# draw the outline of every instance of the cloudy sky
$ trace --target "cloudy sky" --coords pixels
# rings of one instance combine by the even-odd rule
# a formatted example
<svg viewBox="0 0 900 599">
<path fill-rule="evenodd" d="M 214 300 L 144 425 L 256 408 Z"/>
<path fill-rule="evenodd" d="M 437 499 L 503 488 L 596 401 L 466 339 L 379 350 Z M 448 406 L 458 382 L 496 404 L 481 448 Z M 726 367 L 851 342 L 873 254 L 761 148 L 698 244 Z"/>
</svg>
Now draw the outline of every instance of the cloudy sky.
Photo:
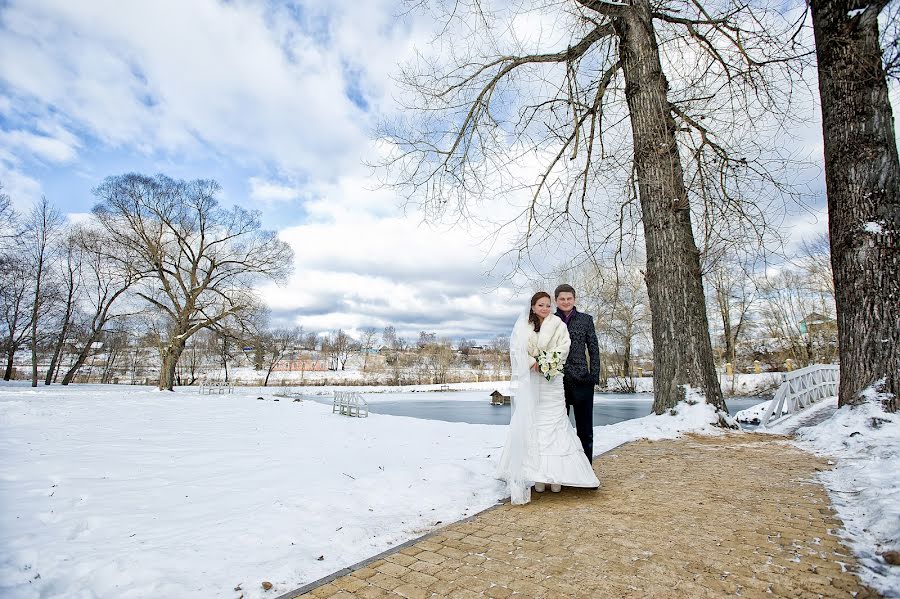
<svg viewBox="0 0 900 599">
<path fill-rule="evenodd" d="M 276 229 L 295 249 L 296 271 L 288 286 L 263 290 L 276 318 L 315 330 L 393 325 L 406 336 L 422 330 L 486 340 L 509 329 L 517 311 L 516 290 L 501 282 L 502 272 L 487 274 L 502 248 L 482 243 L 480 234 L 427 225 L 416 211 L 403 212 L 398 197 L 381 188 L 364 163 L 378 151 L 372 135 L 378 121 L 397 111 L 391 77 L 399 64 L 431 39 L 433 23 L 422 16 L 403 14 L 401 2 L 392 0 L 287 2 L 194 0 L 145 2 L 44 0 L 8 0 L 0 3 L 0 181 L 18 209 L 26 208 L 42 194 L 74 218 L 90 211 L 94 201 L 91 192 L 106 176 L 128 172 L 163 173 L 176 178 L 214 178 L 223 185 L 222 201 L 262 210 L 264 226 Z M 820 208 L 793 220 L 815 232 L 825 225 Z"/>
</svg>

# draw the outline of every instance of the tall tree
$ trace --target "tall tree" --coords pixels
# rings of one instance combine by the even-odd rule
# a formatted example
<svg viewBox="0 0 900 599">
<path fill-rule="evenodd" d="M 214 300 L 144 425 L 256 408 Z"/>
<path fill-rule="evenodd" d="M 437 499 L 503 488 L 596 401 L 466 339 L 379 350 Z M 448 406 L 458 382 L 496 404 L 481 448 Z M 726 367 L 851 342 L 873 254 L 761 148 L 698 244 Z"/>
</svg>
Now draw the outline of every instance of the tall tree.
<svg viewBox="0 0 900 599">
<path fill-rule="evenodd" d="M 30 293 L 30 282 L 32 270 L 24 257 L 9 257 L 4 260 L 3 266 L 0 270 L 0 313 L 4 332 L 1 346 L 5 359 L 5 365 L 3 379 L 7 381 L 11 380 L 14 366 L 15 353 L 28 342 L 31 325 L 30 318 L 32 311 L 30 302 L 33 298 Z"/>
<path fill-rule="evenodd" d="M 32 271 L 31 276 L 32 294 L 30 323 L 31 327 L 30 339 L 32 382 L 32 387 L 38 386 L 38 376 L 39 346 L 41 339 L 39 332 L 39 324 L 50 307 L 47 278 L 50 265 L 55 257 L 58 239 L 63 227 L 62 215 L 44 196 L 32 208 L 26 219 L 24 237 L 26 251 Z"/>
<path fill-rule="evenodd" d="M 897 410 L 900 393 L 900 187 L 900 165 L 877 20 L 881 12 L 891 3 L 887 0 L 811 0 L 822 108 L 826 182 L 841 368 L 839 406 L 864 402 L 860 391 L 883 378 L 883 388 L 894 397 L 888 409 Z"/>
<path fill-rule="evenodd" d="M 257 302 L 253 285 L 262 278 L 281 280 L 291 271 L 292 251 L 274 232 L 261 229 L 258 212 L 247 211 L 239 207 L 223 208 L 215 197 L 221 188 L 214 180 L 179 181 L 160 175 L 151 178 L 137 173 L 108 178 L 94 191 L 99 201 L 93 211 L 112 241 L 113 256 L 120 247 L 138 270 L 140 281 L 136 288 L 137 295 L 166 317 L 168 326 L 162 337 L 161 352 L 162 362 L 159 383 L 160 390 L 172 390 L 176 365 L 188 338 L 200 330 L 214 327 L 226 320 L 247 313 Z"/>
<path fill-rule="evenodd" d="M 607 241 L 618 236 L 609 228 L 639 219 L 642 224 L 654 351 L 655 412 L 662 413 L 684 396 L 685 385 L 701 389 L 707 401 L 721 410 L 726 409 L 716 374 L 707 321 L 698 246 L 692 226 L 692 209 L 705 224 L 702 249 L 714 247 L 726 221 L 752 236 L 764 226 L 766 210 L 780 198 L 781 187 L 768 165 L 756 125 L 773 125 L 790 100 L 779 84 L 790 82 L 791 24 L 774 10 L 736 1 L 633 0 L 627 3 L 604 0 L 536 1 L 508 8 L 477 0 L 447 2 L 446 13 L 463 35 L 441 37 L 442 51 L 448 39 L 460 39 L 451 51 L 407 67 L 401 76 L 407 92 L 402 98 L 416 116 L 412 122 L 386 126 L 385 137 L 397 150 L 385 160 L 390 180 L 404 186 L 411 200 L 423 204 L 430 218 L 452 209 L 474 220 L 488 217 L 470 204 L 494 197 L 509 198 L 518 225 L 499 229 L 521 231 L 513 254 L 527 264 L 533 244 L 562 246 L 572 253 L 593 258 Z M 546 18 L 548 34 L 517 37 L 516 18 L 530 11 Z"/>
<path fill-rule="evenodd" d="M 45 385 L 50 385 L 55 378 L 67 339 L 70 333 L 73 319 L 82 283 L 82 254 L 76 242 L 77 233 L 73 231 L 68 234 L 62 244 L 61 258 L 55 266 L 59 271 L 57 275 L 60 284 L 61 300 L 61 312 L 59 316 L 57 327 L 57 333 L 51 345 L 51 357 L 45 377 Z"/>
<path fill-rule="evenodd" d="M 360 347 L 363 352 L 364 360 L 362 370 L 366 372 L 369 356 L 374 346 L 374 342 L 378 335 L 376 327 L 363 327 L 360 332 Z"/>
<path fill-rule="evenodd" d="M 126 305 L 126 293 L 136 281 L 138 274 L 131 260 L 126 258 L 127 254 L 120 253 L 113 257 L 108 250 L 113 244 L 103 231 L 86 228 L 79 228 L 73 234 L 71 242 L 80 255 L 81 275 L 85 281 L 83 297 L 81 303 L 83 320 L 80 324 L 81 334 L 78 338 L 78 344 L 75 350 L 75 359 L 64 375 L 61 383 L 68 386 L 94 350 L 95 345 L 100 339 L 110 322 L 122 319 L 136 312 L 138 307 Z M 127 248 L 117 247 L 118 252 L 126 252 Z"/>
<path fill-rule="evenodd" d="M 261 337 L 261 343 L 263 350 L 263 366 L 267 372 L 262 386 L 267 386 L 271 375 L 274 370 L 284 359 L 291 355 L 293 351 L 300 343 L 303 336 L 303 331 L 302 327 L 294 327 L 292 328 L 278 328 L 264 333 Z"/>
</svg>

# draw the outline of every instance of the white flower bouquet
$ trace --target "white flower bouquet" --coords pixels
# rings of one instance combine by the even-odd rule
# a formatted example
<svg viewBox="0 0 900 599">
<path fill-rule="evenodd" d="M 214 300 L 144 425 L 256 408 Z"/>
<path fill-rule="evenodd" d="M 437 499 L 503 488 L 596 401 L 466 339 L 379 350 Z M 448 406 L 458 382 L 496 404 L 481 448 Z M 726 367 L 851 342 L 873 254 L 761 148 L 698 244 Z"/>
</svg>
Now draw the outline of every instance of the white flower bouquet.
<svg viewBox="0 0 900 599">
<path fill-rule="evenodd" d="M 539 370 L 548 381 L 550 381 L 557 375 L 561 373 L 562 364 L 560 358 L 560 352 L 552 351 L 554 352 L 541 351 L 536 358 Z"/>
</svg>

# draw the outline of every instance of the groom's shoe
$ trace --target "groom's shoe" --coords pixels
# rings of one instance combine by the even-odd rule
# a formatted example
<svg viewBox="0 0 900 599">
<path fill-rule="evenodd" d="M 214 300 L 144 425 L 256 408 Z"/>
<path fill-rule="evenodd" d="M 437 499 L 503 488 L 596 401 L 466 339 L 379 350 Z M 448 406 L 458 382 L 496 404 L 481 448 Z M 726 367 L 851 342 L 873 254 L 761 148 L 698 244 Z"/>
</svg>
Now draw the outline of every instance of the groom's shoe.
<svg viewBox="0 0 900 599">
<path fill-rule="evenodd" d="M 545 483 L 535 483 L 534 486 L 534 490 L 539 493 L 543 493 L 545 490 Z"/>
<path fill-rule="evenodd" d="M 553 493 L 559 493 L 561 490 L 561 484 L 551 484 L 550 489 Z"/>
</svg>

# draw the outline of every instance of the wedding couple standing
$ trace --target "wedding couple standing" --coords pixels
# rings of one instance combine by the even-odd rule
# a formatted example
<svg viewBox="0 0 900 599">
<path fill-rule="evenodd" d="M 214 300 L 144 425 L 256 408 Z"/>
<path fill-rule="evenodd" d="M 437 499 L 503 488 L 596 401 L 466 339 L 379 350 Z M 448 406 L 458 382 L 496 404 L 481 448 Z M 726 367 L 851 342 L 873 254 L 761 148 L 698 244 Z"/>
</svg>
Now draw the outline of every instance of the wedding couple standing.
<svg viewBox="0 0 900 599">
<path fill-rule="evenodd" d="M 554 294 L 558 310 L 553 315 L 550 295 L 544 291 L 534 294 L 527 310 L 516 322 L 510 339 L 512 414 L 507 440 L 499 462 L 499 476 L 507 482 L 513 505 L 530 502 L 532 484 L 536 492 L 543 492 L 548 485 L 551 491 L 559 492 L 562 486 L 596 488 L 600 484 L 591 466 L 593 451 L 593 390 L 599 379 L 599 349 L 592 317 L 575 309 L 575 290 L 568 284 L 557 286 Z M 568 417 L 568 406 L 573 408 L 577 431 L 571 427 Z M 563 373 L 553 376 L 557 360 Z"/>
</svg>

